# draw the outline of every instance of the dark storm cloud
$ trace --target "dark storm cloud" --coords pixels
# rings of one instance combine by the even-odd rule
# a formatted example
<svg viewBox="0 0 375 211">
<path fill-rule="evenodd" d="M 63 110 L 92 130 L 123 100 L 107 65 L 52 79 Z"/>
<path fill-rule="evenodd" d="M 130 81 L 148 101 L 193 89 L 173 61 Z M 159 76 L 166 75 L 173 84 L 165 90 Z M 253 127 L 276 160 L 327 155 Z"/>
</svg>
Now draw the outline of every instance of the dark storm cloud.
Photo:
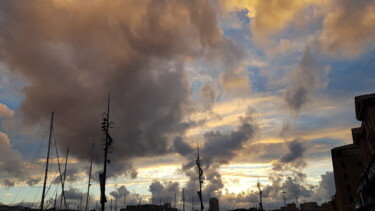
<svg viewBox="0 0 375 211">
<path fill-rule="evenodd" d="M 180 194 L 179 183 L 177 182 L 168 182 L 163 184 L 159 181 L 156 180 L 152 182 L 153 183 L 149 186 L 149 190 L 152 194 L 152 198 L 153 197 L 155 201 L 162 201 L 162 203 L 169 203 L 173 204 L 175 200 L 175 194 L 177 198 L 177 193 L 178 195 Z"/>
<path fill-rule="evenodd" d="M 184 142 L 183 138 L 179 136 L 175 137 L 173 144 L 174 151 L 184 156 L 186 156 L 194 154 L 194 150 L 191 146 Z"/>
<path fill-rule="evenodd" d="M 81 178 L 82 180 L 82 176 L 80 175 L 81 171 L 82 170 L 77 167 L 73 167 L 71 164 L 67 169 L 65 176 L 65 181 L 72 183 L 80 180 Z M 60 184 L 61 182 L 60 175 L 58 175 L 53 182 L 55 184 Z M 64 178 L 64 171 L 62 168 L 62 173 Z"/>
<path fill-rule="evenodd" d="M 236 151 L 242 148 L 245 143 L 253 138 L 257 129 L 257 126 L 254 121 L 252 116 L 255 110 L 249 107 L 249 108 L 245 116 L 239 118 L 240 126 L 235 130 L 228 133 L 224 134 L 218 131 L 211 131 L 204 134 L 204 146 L 201 150 L 205 165 L 209 165 L 215 163 L 225 164 L 229 162 L 232 158 L 236 156 Z"/>
<path fill-rule="evenodd" d="M 213 197 L 221 194 L 220 190 L 222 190 L 224 186 L 219 169 L 221 165 L 229 163 L 237 154 L 238 151 L 243 148 L 244 144 L 245 144 L 253 139 L 258 128 L 258 127 L 253 118 L 255 110 L 249 107 L 247 113 L 243 116 L 239 118 L 239 125 L 236 129 L 226 133 L 215 131 L 206 132 L 203 137 L 204 139 L 204 146 L 200 147 L 201 165 L 204 172 L 204 182 L 203 199 L 206 204 L 207 203 L 209 194 Z M 185 186 L 185 194 L 196 196 L 196 192 L 198 188 L 197 170 L 195 165 L 194 152 L 190 153 L 179 153 L 185 157 L 188 162 L 183 165 L 182 169 L 189 179 Z M 182 141 L 184 140 L 178 140 L 184 143 L 178 143 L 181 145 L 188 145 Z M 191 146 L 188 151 L 192 151 Z"/>
<path fill-rule="evenodd" d="M 225 58 L 227 79 L 232 74 L 238 76 L 237 66 L 242 57 L 239 49 L 230 41 L 222 37 L 221 31 L 218 27 L 215 7 L 210 0 L 178 1 L 114 1 L 110 3 L 98 0 L 87 2 L 77 1 L 63 2 L 47 1 L 0 1 L 0 61 L 4 63 L 15 73 L 19 73 L 25 77 L 29 84 L 24 90 L 25 98 L 20 108 L 28 125 L 38 124 L 42 120 L 48 120 L 50 111 L 56 111 L 55 120 L 56 135 L 59 139 L 60 148 L 65 148 L 69 142 L 72 155 L 81 159 L 89 159 L 89 147 L 93 138 L 101 139 L 100 125 L 102 114 L 106 109 L 106 98 L 111 92 L 111 119 L 117 124 L 111 132 L 115 141 L 110 155 L 111 165 L 117 167 L 108 169 L 108 175 L 130 174 L 135 177 L 136 173 L 131 164 L 131 159 L 136 157 L 160 155 L 168 152 L 167 144 L 169 137 L 183 134 L 188 125 L 183 121 L 187 112 L 191 110 L 190 89 L 184 67 L 185 62 L 197 58 L 215 62 Z M 101 162 L 101 149 L 97 149 L 95 162 Z"/>
<path fill-rule="evenodd" d="M 302 144 L 302 143 L 297 140 L 294 140 L 290 142 L 289 141 L 288 146 L 289 152 L 283 155 L 280 159 L 280 161 L 284 163 L 288 163 L 293 161 L 303 156 L 303 154 L 306 150 L 306 149 Z"/>
<path fill-rule="evenodd" d="M 110 192 L 110 195 L 113 197 L 123 198 L 125 195 L 125 197 L 129 195 L 130 193 L 124 185 L 120 186 L 120 187 L 115 189 L 115 191 Z"/>
<path fill-rule="evenodd" d="M 31 178 L 26 181 L 26 182 L 29 186 L 33 186 L 41 181 L 41 179 L 39 178 Z"/>
<path fill-rule="evenodd" d="M 301 140 L 297 139 L 294 140 L 287 143 L 288 151 L 282 155 L 279 159 L 272 162 L 274 172 L 275 171 L 288 171 L 286 170 L 297 172 L 295 173 L 300 173 L 301 169 L 305 167 L 306 163 L 303 158 L 306 149 Z"/>
<path fill-rule="evenodd" d="M 67 190 L 65 190 L 65 196 L 67 200 L 80 200 L 82 196 L 83 199 L 86 196 L 85 193 L 81 192 L 79 189 L 75 188 L 70 188 Z"/>
<path fill-rule="evenodd" d="M 299 111 L 308 101 L 311 97 L 311 94 L 316 91 L 325 87 L 327 83 L 328 68 L 319 67 L 316 60 L 311 51 L 312 51 L 309 46 L 306 46 L 302 57 L 298 66 L 294 68 L 289 77 L 289 84 L 285 92 L 284 98 L 289 108 L 295 111 Z"/>
<path fill-rule="evenodd" d="M 6 179 L 4 180 L 3 181 L 3 185 L 5 185 L 7 187 L 13 187 L 15 183 L 16 182 Z"/>
</svg>

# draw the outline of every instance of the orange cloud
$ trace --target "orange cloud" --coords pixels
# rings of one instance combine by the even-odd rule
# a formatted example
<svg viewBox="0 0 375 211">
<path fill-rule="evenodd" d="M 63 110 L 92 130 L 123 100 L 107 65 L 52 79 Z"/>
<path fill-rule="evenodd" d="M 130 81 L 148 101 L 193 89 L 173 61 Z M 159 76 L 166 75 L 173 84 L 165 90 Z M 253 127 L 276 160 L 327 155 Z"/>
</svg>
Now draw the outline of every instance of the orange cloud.
<svg viewBox="0 0 375 211">
<path fill-rule="evenodd" d="M 357 56 L 363 52 L 375 39 L 375 5 L 374 1 L 359 1 L 361 2 L 346 0 L 338 1 L 316 0 L 253 0 L 249 1 L 241 0 L 219 0 L 220 9 L 226 13 L 244 10 L 248 11 L 248 17 L 252 19 L 250 25 L 255 40 L 258 44 L 265 45 L 269 45 L 273 36 L 281 31 L 291 24 L 297 27 L 303 26 L 308 27 L 309 22 L 305 20 L 305 14 L 304 10 L 310 6 L 317 6 L 312 19 L 322 18 L 323 22 L 323 26 L 319 38 L 323 52 L 329 55 L 335 56 L 352 57 Z"/>
<path fill-rule="evenodd" d="M 327 54 L 348 57 L 357 56 L 363 52 L 367 46 L 375 40 L 375 5 L 374 1 L 346 1 L 337 1 L 338 3 L 331 7 L 331 11 L 327 14 L 324 20 L 323 31 L 320 37 L 323 49 Z"/>
</svg>

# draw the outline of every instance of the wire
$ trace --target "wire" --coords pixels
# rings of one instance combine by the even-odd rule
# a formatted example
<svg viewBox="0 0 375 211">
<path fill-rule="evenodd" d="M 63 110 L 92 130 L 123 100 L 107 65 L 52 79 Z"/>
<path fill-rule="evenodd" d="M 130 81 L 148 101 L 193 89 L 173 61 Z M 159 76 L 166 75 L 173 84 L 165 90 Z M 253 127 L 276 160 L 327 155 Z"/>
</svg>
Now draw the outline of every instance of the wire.
<svg viewBox="0 0 375 211">
<path fill-rule="evenodd" d="M 16 200 L 17 199 L 21 189 L 22 189 L 24 185 L 28 175 L 29 175 L 30 170 L 34 163 L 39 153 L 43 142 L 44 142 L 47 132 L 44 135 L 44 136 L 40 144 L 39 145 L 38 149 L 33 159 L 32 160 L 31 165 L 28 167 L 27 172 L 24 178 L 23 182 L 19 188 L 15 198 L 14 197 L 13 204 L 14 204 Z"/>
</svg>

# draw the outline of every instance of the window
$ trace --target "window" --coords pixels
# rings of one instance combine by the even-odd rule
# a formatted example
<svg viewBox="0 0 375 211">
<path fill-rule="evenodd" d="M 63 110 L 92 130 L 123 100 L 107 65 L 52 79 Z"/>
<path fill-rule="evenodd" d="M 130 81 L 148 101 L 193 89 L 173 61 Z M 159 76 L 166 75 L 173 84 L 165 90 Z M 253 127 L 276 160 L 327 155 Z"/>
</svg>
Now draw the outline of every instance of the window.
<svg viewBox="0 0 375 211">
<path fill-rule="evenodd" d="M 353 199 L 352 196 L 349 196 L 349 202 L 352 203 L 353 203 Z"/>
<path fill-rule="evenodd" d="M 344 169 L 346 167 L 344 162 L 342 160 L 341 162 L 341 167 Z"/>
<path fill-rule="evenodd" d="M 348 183 L 346 186 L 347 192 L 351 193 L 349 192 L 351 192 L 351 189 Z"/>
</svg>

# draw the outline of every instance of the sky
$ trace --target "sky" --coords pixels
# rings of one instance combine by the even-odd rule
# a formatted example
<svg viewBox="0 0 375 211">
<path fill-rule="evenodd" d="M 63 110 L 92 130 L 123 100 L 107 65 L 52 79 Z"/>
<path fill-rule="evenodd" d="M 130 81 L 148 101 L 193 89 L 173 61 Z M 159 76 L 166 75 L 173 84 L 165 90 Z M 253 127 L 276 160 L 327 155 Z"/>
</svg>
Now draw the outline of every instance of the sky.
<svg viewBox="0 0 375 211">
<path fill-rule="evenodd" d="M 94 207 L 99 197 L 98 173 L 103 169 L 103 150 L 104 136 L 100 128 L 110 92 L 110 118 L 114 126 L 110 131 L 114 141 L 110 149 L 108 169 L 107 199 L 118 199 L 118 205 L 144 203 L 172 203 L 181 208 L 181 193 L 184 188 L 187 209 L 192 209 L 192 200 L 199 201 L 196 193 L 198 185 L 195 157 L 198 144 L 204 173 L 203 199 L 208 209 L 208 197 L 217 197 L 222 210 L 258 206 L 258 180 L 263 193 L 264 209 L 273 209 L 283 205 L 283 190 L 288 203 L 313 201 L 328 202 L 335 193 L 330 150 L 335 147 L 352 143 L 351 128 L 361 126 L 355 118 L 354 97 L 375 92 L 375 0 L 191 0 L 128 1 L 80 0 L 20 1 L 4 0 L 0 4 L 0 203 L 38 207 L 41 198 L 51 113 L 55 111 L 48 181 L 47 206 L 53 206 L 54 197 L 60 198 L 61 189 L 57 163 L 64 164 L 69 149 L 65 194 L 70 207 L 79 205 L 81 196 L 86 197 L 90 160 L 93 156 L 92 185 L 90 191 L 90 206 Z"/>
</svg>

